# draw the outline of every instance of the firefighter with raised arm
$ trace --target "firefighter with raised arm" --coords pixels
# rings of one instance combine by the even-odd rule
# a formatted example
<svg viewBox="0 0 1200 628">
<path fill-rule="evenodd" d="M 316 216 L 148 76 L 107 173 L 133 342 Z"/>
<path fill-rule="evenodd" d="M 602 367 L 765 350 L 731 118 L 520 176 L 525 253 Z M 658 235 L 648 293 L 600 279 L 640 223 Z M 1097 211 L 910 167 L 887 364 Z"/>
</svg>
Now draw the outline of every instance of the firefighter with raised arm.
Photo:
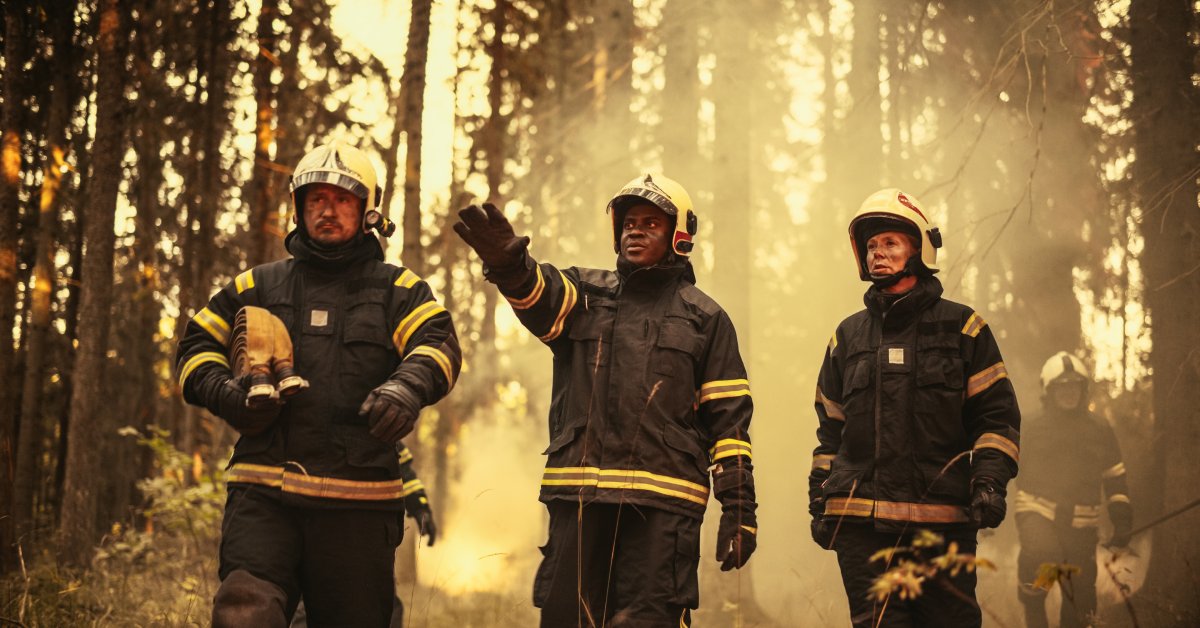
<svg viewBox="0 0 1200 628">
<path fill-rule="evenodd" d="M 616 271 L 536 264 L 526 251 L 529 238 L 516 236 L 504 215 L 493 204 L 462 209 L 456 231 L 481 256 L 485 277 L 507 298 L 522 324 L 552 350 L 553 384 L 546 466 L 540 493 L 550 515 L 549 536 L 534 583 L 533 603 L 542 610 L 542 626 L 677 626 L 690 624 L 690 610 L 698 607 L 697 573 L 701 522 L 711 489 L 723 507 L 715 556 L 725 570 L 743 567 L 756 547 L 756 506 L 748 430 L 752 413 L 750 389 L 730 318 L 714 300 L 697 288 L 689 259 L 697 224 L 690 197 L 678 183 L 660 175 L 642 175 L 627 184 L 610 200 Z"/>
<path fill-rule="evenodd" d="M 1018 559 L 1019 597 L 1025 609 L 1026 627 L 1035 628 L 1048 626 L 1045 607 L 1046 591 L 1032 586 L 1043 563 L 1066 563 L 1079 567 L 1080 572 L 1057 582 L 1063 592 L 1059 626 L 1069 628 L 1092 625 L 1096 608 L 1097 548 L 1102 505 L 1105 501 L 1113 530 L 1108 546 L 1124 548 L 1129 545 L 1133 516 L 1120 448 L 1109 423 L 1088 410 L 1089 373 L 1081 359 L 1062 351 L 1048 358 L 1041 371 L 1043 413 L 1025 424 L 1026 443 L 1022 461 L 1024 472 L 1017 484 L 1014 507 L 1021 548 Z"/>
<path fill-rule="evenodd" d="M 310 625 L 386 626 L 393 611 L 393 554 L 401 539 L 405 488 L 396 444 L 412 430 L 421 408 L 437 401 L 452 390 L 462 359 L 449 313 L 435 301 L 428 286 L 407 269 L 386 263 L 374 228 L 387 235 L 391 225 L 376 211 L 380 196 L 375 170 L 365 152 L 338 142 L 317 147 L 301 159 L 291 178 L 296 227 L 284 241 L 292 257 L 248 269 L 223 288 L 189 321 L 175 361 L 184 398 L 222 418 L 240 433 L 227 473 L 228 495 L 222 529 L 219 569 L 221 584 L 214 599 L 213 626 L 285 626 L 303 595 Z M 270 343 L 263 340 L 261 330 L 279 331 Z M 273 355 L 255 357 L 265 344 Z M 307 388 L 294 385 L 293 376 L 307 381 Z"/>
<path fill-rule="evenodd" d="M 809 484 L 813 539 L 837 554 L 854 626 L 980 626 L 981 614 L 975 599 L 976 573 L 966 570 L 924 584 L 918 597 L 877 602 L 867 592 L 887 566 L 887 561 L 870 559 L 881 549 L 910 545 L 917 528 L 935 530 L 961 554 L 974 555 L 977 529 L 996 527 L 1004 518 L 1006 485 L 1017 473 L 1020 416 L 1017 401 L 993 333 L 981 315 L 969 307 L 942 298 L 942 286 L 935 276 L 941 236 L 918 201 L 893 187 L 869 195 L 848 226 L 859 278 L 871 283 L 863 299 L 867 308 L 840 322 L 827 347 L 818 378 L 815 407 L 819 422 Z"/>
</svg>

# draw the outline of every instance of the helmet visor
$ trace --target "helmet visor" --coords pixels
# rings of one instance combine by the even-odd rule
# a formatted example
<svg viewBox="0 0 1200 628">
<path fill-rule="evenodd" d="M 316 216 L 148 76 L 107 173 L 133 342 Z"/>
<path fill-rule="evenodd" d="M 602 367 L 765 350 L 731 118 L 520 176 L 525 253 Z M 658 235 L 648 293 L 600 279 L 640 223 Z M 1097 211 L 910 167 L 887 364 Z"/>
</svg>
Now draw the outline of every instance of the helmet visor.
<svg viewBox="0 0 1200 628">
<path fill-rule="evenodd" d="M 656 206 L 669 215 L 676 217 L 679 213 L 679 209 L 671 199 L 660 191 L 646 187 L 627 187 L 621 190 L 615 198 L 609 203 L 609 209 L 613 211 L 623 211 L 635 203 L 642 200 L 647 201 Z"/>
<path fill-rule="evenodd" d="M 370 194 L 367 186 L 357 179 L 343 173 L 326 170 L 313 170 L 293 176 L 291 185 L 293 192 L 298 190 L 303 186 L 315 183 L 326 183 L 349 191 L 361 199 L 366 200 Z"/>
</svg>

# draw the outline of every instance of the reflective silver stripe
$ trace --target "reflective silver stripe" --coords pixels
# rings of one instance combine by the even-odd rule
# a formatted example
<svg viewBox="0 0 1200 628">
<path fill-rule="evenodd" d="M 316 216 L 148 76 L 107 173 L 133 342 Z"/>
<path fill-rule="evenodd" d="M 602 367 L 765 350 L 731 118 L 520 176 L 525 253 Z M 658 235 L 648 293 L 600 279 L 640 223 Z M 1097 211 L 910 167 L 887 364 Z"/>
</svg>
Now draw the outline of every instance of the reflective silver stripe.
<svg viewBox="0 0 1200 628">
<path fill-rule="evenodd" d="M 370 501 L 380 501 L 400 499 L 404 494 L 404 480 L 374 481 L 358 481 L 309 475 L 286 470 L 282 467 L 241 463 L 236 463 L 226 473 L 226 482 L 231 483 L 245 483 L 262 485 L 280 488 L 283 492 L 323 498 Z"/>
<path fill-rule="evenodd" d="M 962 334 L 972 337 L 977 337 L 978 335 L 987 324 L 985 320 L 977 313 L 973 312 L 966 322 L 961 331 Z"/>
<path fill-rule="evenodd" d="M 818 454 L 813 456 L 812 466 L 812 470 L 831 470 L 831 464 L 835 457 L 835 455 L 829 454 Z"/>
<path fill-rule="evenodd" d="M 977 373 L 969 378 L 967 384 L 967 399 L 983 392 L 999 381 L 1008 377 L 1007 371 L 1003 362 L 1001 361 Z"/>
<path fill-rule="evenodd" d="M 842 421 L 846 420 L 845 414 L 842 406 L 825 396 L 819 384 L 816 389 L 816 398 L 815 402 L 823 406 L 827 415 L 830 419 Z"/>
<path fill-rule="evenodd" d="M 1019 448 L 1017 444 L 1011 440 L 998 434 L 992 433 L 984 433 L 975 442 L 974 449 L 977 450 L 988 448 L 996 449 L 1004 453 L 1015 461 L 1019 461 Z"/>
<path fill-rule="evenodd" d="M 1102 479 L 1111 479 L 1126 474 L 1126 469 L 1122 461 L 1102 473 Z"/>
<path fill-rule="evenodd" d="M 741 396 L 748 396 L 751 394 L 749 385 L 747 379 L 734 379 L 730 380 L 719 380 L 707 382 L 702 385 L 699 392 L 699 403 L 703 404 L 709 401 L 726 398 Z"/>
<path fill-rule="evenodd" d="M 707 486 L 668 476 L 637 470 L 601 469 L 594 467 L 567 467 L 561 468 L 547 467 L 542 482 L 542 486 L 566 486 L 595 487 L 601 489 L 636 490 L 652 492 L 685 500 L 702 505 L 707 504 L 709 490 Z"/>
<path fill-rule="evenodd" d="M 724 458 L 741 455 L 752 458 L 752 447 L 749 442 L 735 439 L 722 439 L 717 441 L 709 451 L 712 463 Z"/>
<path fill-rule="evenodd" d="M 556 339 L 561 333 L 564 327 L 566 319 L 576 303 L 577 297 L 577 291 L 575 287 L 565 276 L 560 270 L 559 272 L 564 285 L 564 293 L 562 305 L 554 323 L 547 334 L 538 338 L 543 342 L 548 343 Z"/>
</svg>

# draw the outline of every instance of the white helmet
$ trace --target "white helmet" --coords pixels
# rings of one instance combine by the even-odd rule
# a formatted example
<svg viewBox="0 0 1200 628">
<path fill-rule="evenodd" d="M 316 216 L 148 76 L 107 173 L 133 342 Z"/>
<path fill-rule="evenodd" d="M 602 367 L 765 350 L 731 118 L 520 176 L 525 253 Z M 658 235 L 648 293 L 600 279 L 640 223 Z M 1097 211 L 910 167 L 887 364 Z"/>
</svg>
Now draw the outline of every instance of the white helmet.
<svg viewBox="0 0 1200 628">
<path fill-rule="evenodd" d="M 1089 380 L 1088 370 L 1082 360 L 1068 352 L 1062 351 L 1050 357 L 1042 367 L 1040 380 L 1044 394 L 1051 384 L 1079 382 L 1086 384 Z"/>
<path fill-rule="evenodd" d="M 675 224 L 672 242 L 672 250 L 678 255 L 686 258 L 694 248 L 693 238 L 697 232 L 697 221 L 690 196 L 678 182 L 661 175 L 652 175 L 647 173 L 636 178 L 624 185 L 610 201 L 607 206 L 607 210 L 611 215 L 612 219 L 614 251 L 620 253 L 619 244 L 621 229 L 621 221 L 625 210 L 637 202 L 649 202 L 674 218 Z"/>
<path fill-rule="evenodd" d="M 896 188 L 887 188 L 869 195 L 851 221 L 848 230 L 860 277 L 864 281 L 870 280 L 870 275 L 866 266 L 866 242 L 872 236 L 885 231 L 897 231 L 911 235 L 919 244 L 919 256 L 916 260 L 931 274 L 938 272 L 936 251 L 943 245 L 939 229 L 930 222 L 917 199 Z"/>
</svg>

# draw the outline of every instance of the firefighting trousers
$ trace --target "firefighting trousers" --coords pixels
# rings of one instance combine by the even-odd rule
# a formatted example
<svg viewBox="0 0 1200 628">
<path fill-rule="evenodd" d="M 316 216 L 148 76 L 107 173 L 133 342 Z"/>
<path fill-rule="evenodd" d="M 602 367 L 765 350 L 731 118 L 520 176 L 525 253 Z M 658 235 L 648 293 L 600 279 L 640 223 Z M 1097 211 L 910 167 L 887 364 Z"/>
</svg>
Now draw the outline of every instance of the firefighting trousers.
<svg viewBox="0 0 1200 628">
<path fill-rule="evenodd" d="M 912 599 L 902 600 L 899 595 L 892 595 L 884 601 L 877 600 L 870 593 L 871 586 L 888 568 L 887 560 L 871 561 L 870 557 L 881 549 L 911 545 L 913 533 L 877 532 L 872 524 L 843 521 L 833 544 L 837 557 L 849 603 L 852 625 L 857 628 L 892 627 L 968 628 L 981 626 L 983 616 L 975 598 L 976 574 L 962 569 L 957 576 L 942 574 L 922 584 L 922 594 Z M 938 532 L 945 537 L 946 547 L 930 550 L 926 560 L 944 552 L 949 543 L 956 542 L 958 553 L 973 555 L 976 550 L 976 530 Z"/>
<path fill-rule="evenodd" d="M 690 609 L 697 608 L 699 600 L 697 572 L 699 558 L 700 520 L 652 508 L 611 504 L 580 504 L 563 500 L 547 503 L 550 516 L 548 543 L 541 548 L 544 557 L 535 577 L 533 597 L 534 605 L 542 609 L 541 626 L 547 628 L 606 626 L 614 628 L 690 626 Z"/>
<path fill-rule="evenodd" d="M 1035 513 L 1023 512 L 1016 515 L 1020 545 L 1020 552 L 1018 557 L 1019 597 L 1025 609 L 1027 628 L 1040 628 L 1048 626 L 1045 605 L 1047 592 L 1030 586 L 1037 577 L 1040 565 L 1047 563 L 1067 563 L 1079 568 L 1080 572 L 1058 582 L 1062 598 L 1059 624 L 1061 628 L 1078 628 L 1089 625 L 1096 608 L 1096 593 L 1095 584 L 1098 570 L 1096 555 L 1098 536 L 1096 527 L 1075 528 L 1068 524 L 1057 523 Z"/>
<path fill-rule="evenodd" d="M 308 626 L 387 626 L 392 615 L 394 596 L 393 570 L 395 551 L 402 537 L 402 513 L 390 511 L 298 508 L 281 503 L 279 494 L 267 489 L 236 486 L 230 488 L 222 526 L 219 573 L 222 583 L 214 599 L 213 626 L 229 625 L 286 626 L 302 595 L 305 602 Z"/>
</svg>

